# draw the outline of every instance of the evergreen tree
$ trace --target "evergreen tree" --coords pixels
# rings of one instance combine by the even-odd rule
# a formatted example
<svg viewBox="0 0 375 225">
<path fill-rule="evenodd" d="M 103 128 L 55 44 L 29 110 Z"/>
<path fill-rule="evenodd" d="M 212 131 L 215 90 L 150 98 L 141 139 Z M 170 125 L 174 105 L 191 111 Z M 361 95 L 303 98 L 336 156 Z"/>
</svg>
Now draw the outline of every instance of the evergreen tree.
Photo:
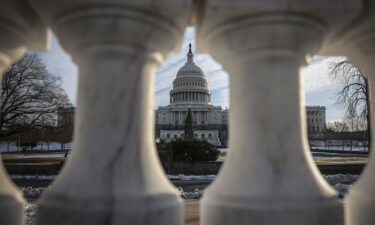
<svg viewBox="0 0 375 225">
<path fill-rule="evenodd" d="M 193 122 L 191 110 L 189 107 L 188 111 L 184 126 L 184 141 L 193 141 L 194 139 L 194 133 Z"/>
</svg>

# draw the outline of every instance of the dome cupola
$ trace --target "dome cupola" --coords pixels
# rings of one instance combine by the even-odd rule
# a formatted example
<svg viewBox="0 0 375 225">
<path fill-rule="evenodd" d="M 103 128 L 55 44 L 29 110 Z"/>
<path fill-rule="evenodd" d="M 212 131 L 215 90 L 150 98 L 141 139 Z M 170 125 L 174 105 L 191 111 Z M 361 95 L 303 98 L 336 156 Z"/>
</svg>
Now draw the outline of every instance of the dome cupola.
<svg viewBox="0 0 375 225">
<path fill-rule="evenodd" d="M 177 77 L 184 76 L 191 76 L 204 77 L 204 74 L 201 68 L 196 65 L 195 64 L 193 60 L 193 54 L 191 48 L 191 44 L 189 44 L 189 51 L 187 55 L 187 61 L 184 66 L 183 66 L 179 69 L 177 73 Z"/>
<path fill-rule="evenodd" d="M 196 65 L 193 60 L 193 54 L 191 48 L 191 44 L 189 44 L 189 50 L 187 54 L 187 61 L 185 65 L 180 68 L 177 73 L 176 78 L 173 83 L 173 88 L 170 92 L 170 104 L 209 104 L 211 100 L 211 96 L 210 92 L 207 87 L 208 83 L 201 68 Z"/>
</svg>

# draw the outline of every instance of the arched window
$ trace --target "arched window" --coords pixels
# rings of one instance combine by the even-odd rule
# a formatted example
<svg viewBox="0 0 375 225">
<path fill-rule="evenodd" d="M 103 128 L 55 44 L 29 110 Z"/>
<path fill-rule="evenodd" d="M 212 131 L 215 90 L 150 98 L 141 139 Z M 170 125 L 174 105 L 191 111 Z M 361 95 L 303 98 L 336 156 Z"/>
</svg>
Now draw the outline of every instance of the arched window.
<svg viewBox="0 0 375 225">
<path fill-rule="evenodd" d="M 212 134 L 210 133 L 208 134 L 209 138 L 212 138 Z"/>
<path fill-rule="evenodd" d="M 205 134 L 203 132 L 201 135 L 202 140 L 203 139 L 205 138 Z"/>
<path fill-rule="evenodd" d="M 167 134 L 167 138 L 170 138 L 170 134 Z"/>
</svg>

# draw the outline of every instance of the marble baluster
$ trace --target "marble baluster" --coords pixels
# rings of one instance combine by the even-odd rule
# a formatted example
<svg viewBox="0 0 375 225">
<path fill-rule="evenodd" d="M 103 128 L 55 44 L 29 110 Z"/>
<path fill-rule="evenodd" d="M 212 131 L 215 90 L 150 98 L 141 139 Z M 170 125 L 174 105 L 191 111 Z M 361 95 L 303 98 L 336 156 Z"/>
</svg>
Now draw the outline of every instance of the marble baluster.
<svg viewBox="0 0 375 225">
<path fill-rule="evenodd" d="M 1 83 L 3 73 L 12 63 L 22 57 L 27 50 L 37 50 L 39 51 L 46 50 L 49 36 L 47 28 L 36 14 L 35 11 L 30 8 L 26 2 L 21 0 L 17 1 L 9 0 L 0 1 L 0 81 Z M 9 225 L 24 225 L 24 218 L 23 214 L 25 201 L 22 193 L 9 178 L 1 158 L 0 161 L 0 224 Z M 0 104 L 2 104 L 1 99 L 0 100 Z"/>
<path fill-rule="evenodd" d="M 38 204 L 37 225 L 57 224 L 62 225 L 131 225 L 166 224 L 175 225 L 182 224 L 183 212 L 183 204 L 176 190 L 166 177 L 158 160 L 154 142 L 154 115 L 153 104 L 155 71 L 171 51 L 175 50 L 182 38 L 189 17 L 190 1 L 138 1 L 116 0 L 108 2 L 104 0 L 60 1 L 29 0 L 33 6 L 57 35 L 62 46 L 70 55 L 79 68 L 79 79 L 77 107 L 75 121 L 74 144 L 72 152 L 61 173 L 50 189 L 45 192 Z"/>
<path fill-rule="evenodd" d="M 303 1 L 263 1 L 259 0 L 230 2 L 223 0 L 209 0 L 200 4 L 205 4 L 199 18 L 198 41 L 198 51 L 211 54 L 215 60 L 219 62 L 228 73 L 230 81 L 230 130 L 229 150 L 224 164 L 216 180 L 206 190 L 202 200 L 201 213 L 201 225 L 251 224 L 262 225 L 288 225 L 292 224 L 307 225 L 343 225 L 343 209 L 336 193 L 323 178 L 314 164 L 307 142 L 305 114 L 300 71 L 306 63 L 306 56 L 315 54 L 319 49 L 326 34 L 344 20 L 336 20 L 342 11 L 340 7 L 351 2 L 342 0 L 339 8 L 335 3 Z"/>
</svg>

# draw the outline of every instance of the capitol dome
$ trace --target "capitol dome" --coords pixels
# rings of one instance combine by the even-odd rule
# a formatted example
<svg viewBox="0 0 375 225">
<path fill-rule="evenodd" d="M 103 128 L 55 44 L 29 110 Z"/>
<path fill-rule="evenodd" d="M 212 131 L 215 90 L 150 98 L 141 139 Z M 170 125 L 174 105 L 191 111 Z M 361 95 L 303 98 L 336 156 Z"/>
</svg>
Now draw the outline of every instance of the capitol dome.
<svg viewBox="0 0 375 225">
<path fill-rule="evenodd" d="M 173 88 L 170 92 L 170 104 L 209 104 L 211 100 L 211 94 L 208 88 L 208 84 L 206 80 L 202 69 L 195 64 L 193 60 L 193 54 L 191 48 L 191 44 L 189 44 L 189 50 L 187 56 L 187 61 L 184 66 L 179 69 L 177 73 L 176 78 L 173 83 Z"/>
<path fill-rule="evenodd" d="M 186 76 L 191 76 L 204 77 L 204 74 L 201 68 L 196 65 L 193 60 L 193 54 L 191 50 L 191 43 L 189 46 L 189 51 L 187 55 L 188 58 L 187 61 L 184 66 L 183 66 L 179 69 L 177 73 L 177 77 Z"/>
</svg>

